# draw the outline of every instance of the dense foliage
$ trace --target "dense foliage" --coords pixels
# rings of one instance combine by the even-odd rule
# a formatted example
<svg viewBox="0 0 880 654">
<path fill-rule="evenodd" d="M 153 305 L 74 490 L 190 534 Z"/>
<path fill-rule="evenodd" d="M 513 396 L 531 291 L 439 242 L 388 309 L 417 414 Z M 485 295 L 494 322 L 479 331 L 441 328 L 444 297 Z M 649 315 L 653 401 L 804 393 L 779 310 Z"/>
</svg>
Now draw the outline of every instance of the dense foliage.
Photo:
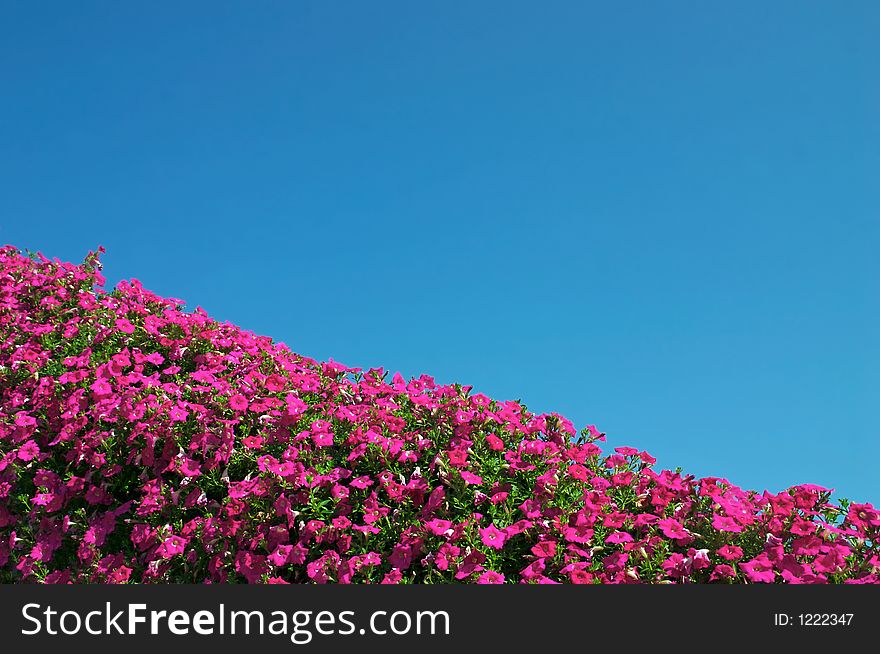
<svg viewBox="0 0 880 654">
<path fill-rule="evenodd" d="M 650 454 L 625 447 L 604 456 L 597 443 L 605 438 L 593 425 L 579 433 L 559 414 L 534 415 L 517 402 L 498 402 L 461 385 L 439 385 L 429 376 L 406 380 L 378 369 L 366 371 L 300 356 L 281 344 L 209 318 L 203 310 L 186 313 L 180 300 L 157 297 L 133 279 L 106 293 L 97 252 L 76 265 L 0 248 L 0 582 L 53 582 L 485 583 L 828 582 L 875 583 L 880 581 L 878 549 L 879 512 L 869 504 L 832 503 L 828 490 L 806 484 L 775 494 L 744 491 L 725 480 L 655 470 Z"/>
</svg>

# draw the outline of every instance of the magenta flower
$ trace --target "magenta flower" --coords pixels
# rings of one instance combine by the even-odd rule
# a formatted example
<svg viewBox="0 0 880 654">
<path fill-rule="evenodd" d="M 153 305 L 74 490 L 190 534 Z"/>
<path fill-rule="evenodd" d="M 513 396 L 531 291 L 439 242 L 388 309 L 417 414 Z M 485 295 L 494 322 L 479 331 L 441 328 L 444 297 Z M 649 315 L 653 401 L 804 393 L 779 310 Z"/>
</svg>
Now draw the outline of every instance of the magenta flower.
<svg viewBox="0 0 880 654">
<path fill-rule="evenodd" d="M 609 544 L 619 544 L 631 542 L 634 540 L 631 534 L 625 532 L 619 531 L 615 531 L 606 538 L 605 542 Z"/>
<path fill-rule="evenodd" d="M 393 547 L 391 554 L 388 557 L 388 562 L 391 567 L 401 570 L 406 570 L 411 565 L 413 558 L 413 548 L 409 545 L 399 544 Z"/>
<path fill-rule="evenodd" d="M 743 555 L 743 551 L 739 546 L 727 544 L 717 550 L 717 554 L 726 560 L 733 561 L 740 559 Z"/>
<path fill-rule="evenodd" d="M 726 564 L 716 565 L 710 577 L 710 581 L 729 579 L 734 578 L 736 574 L 734 568 Z"/>
<path fill-rule="evenodd" d="M 278 374 L 270 374 L 266 379 L 264 384 L 266 389 L 272 392 L 278 392 L 282 391 L 285 387 L 286 383 L 284 377 Z"/>
<path fill-rule="evenodd" d="M 162 558 L 167 559 L 183 553 L 187 544 L 187 539 L 175 535 L 173 535 L 166 538 L 161 544 L 158 549 L 158 553 Z"/>
<path fill-rule="evenodd" d="M 776 580 L 772 562 L 763 554 L 749 561 L 739 563 L 738 566 L 748 580 L 754 583 L 772 583 Z"/>
<path fill-rule="evenodd" d="M 28 441 L 18 449 L 17 456 L 21 461 L 30 461 L 38 457 L 40 453 L 40 449 L 34 441 Z"/>
<path fill-rule="evenodd" d="M 589 481 L 590 475 L 586 467 L 582 465 L 578 464 L 572 464 L 568 466 L 568 474 L 573 478 L 584 482 Z"/>
<path fill-rule="evenodd" d="M 742 532 L 742 527 L 733 518 L 726 516 L 722 516 L 718 514 L 713 514 L 712 525 L 716 530 L 734 533 L 738 533 Z"/>
<path fill-rule="evenodd" d="M 588 571 L 580 569 L 574 569 L 569 572 L 569 579 L 572 584 L 591 584 L 594 580 L 594 576 Z"/>
<path fill-rule="evenodd" d="M 553 557 L 556 552 L 556 542 L 552 541 L 543 541 L 538 543 L 531 548 L 531 552 L 537 557 L 542 558 L 546 558 Z"/>
<path fill-rule="evenodd" d="M 479 485 L 483 483 L 483 478 L 466 470 L 462 470 L 458 472 L 467 485 Z"/>
<path fill-rule="evenodd" d="M 244 395 L 238 394 L 233 394 L 229 399 L 229 405 L 233 410 L 238 412 L 242 412 L 246 411 L 248 407 L 248 402 Z"/>
<path fill-rule="evenodd" d="M 666 537 L 678 540 L 681 539 L 686 539 L 690 537 L 689 533 L 680 522 L 672 518 L 668 518 L 658 521 L 657 526 Z"/>
<path fill-rule="evenodd" d="M 135 331 L 135 327 L 128 319 L 124 318 L 120 318 L 115 321 L 116 328 L 121 332 L 125 334 L 133 334 Z"/>
<path fill-rule="evenodd" d="M 466 450 L 460 449 L 453 450 L 450 450 L 447 454 L 450 465 L 457 467 L 461 467 L 467 464 L 468 454 Z"/>
<path fill-rule="evenodd" d="M 506 538 L 505 533 L 497 528 L 493 524 L 488 527 L 479 529 L 482 542 L 485 546 L 499 550 L 503 548 Z"/>
<path fill-rule="evenodd" d="M 184 409 L 180 407 L 173 407 L 169 412 L 169 417 L 172 422 L 185 422 L 188 418 L 189 412 Z"/>
<path fill-rule="evenodd" d="M 501 584 L 505 583 L 505 579 L 504 575 L 494 571 L 488 570 L 481 574 L 478 578 L 477 583 L 480 584 Z"/>
<path fill-rule="evenodd" d="M 294 548 L 292 545 L 278 545 L 268 558 L 270 562 L 277 566 L 282 566 L 286 564 L 291 556 Z"/>
<path fill-rule="evenodd" d="M 403 575 L 401 571 L 397 569 L 394 569 L 389 572 L 385 574 L 380 584 L 399 584 L 403 577 Z"/>
<path fill-rule="evenodd" d="M 500 451 L 504 450 L 504 442 L 497 435 L 493 434 L 489 434 L 486 436 L 486 440 L 492 450 L 496 451 Z"/>
<path fill-rule="evenodd" d="M 113 390 L 111 385 L 107 381 L 103 379 L 98 379 L 92 384 L 91 384 L 90 388 L 96 395 L 101 396 L 105 396 L 111 394 Z"/>
<path fill-rule="evenodd" d="M 433 519 L 426 522 L 425 525 L 426 531 L 435 536 L 440 536 L 445 534 L 452 529 L 452 521 L 437 519 Z"/>
<path fill-rule="evenodd" d="M 180 464 L 179 469 L 184 476 L 191 477 L 195 477 L 201 475 L 201 470 L 199 464 L 192 459 L 184 457 Z"/>
<path fill-rule="evenodd" d="M 14 424 L 18 427 L 30 427 L 36 425 L 36 419 L 23 411 L 20 411 L 15 414 Z"/>
</svg>

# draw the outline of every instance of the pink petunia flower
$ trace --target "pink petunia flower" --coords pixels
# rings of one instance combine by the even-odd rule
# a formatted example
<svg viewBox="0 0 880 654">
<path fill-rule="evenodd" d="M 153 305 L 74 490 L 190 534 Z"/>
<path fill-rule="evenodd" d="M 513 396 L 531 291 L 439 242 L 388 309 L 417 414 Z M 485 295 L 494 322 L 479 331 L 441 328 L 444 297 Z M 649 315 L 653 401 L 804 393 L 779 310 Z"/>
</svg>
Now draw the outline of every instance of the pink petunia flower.
<svg viewBox="0 0 880 654">
<path fill-rule="evenodd" d="M 690 537 L 689 532 L 676 520 L 672 518 L 667 518 L 658 521 L 657 525 L 663 534 L 669 538 L 678 540 L 682 539 L 686 539 Z"/>
<path fill-rule="evenodd" d="M 30 461 L 36 458 L 40 455 L 40 450 L 38 446 L 34 441 L 30 440 L 18 448 L 17 457 L 23 461 Z"/>
<path fill-rule="evenodd" d="M 186 422 L 189 416 L 189 412 L 178 406 L 176 406 L 171 408 L 169 412 L 169 417 L 172 422 Z"/>
<path fill-rule="evenodd" d="M 487 546 L 498 550 L 502 549 L 506 540 L 506 536 L 504 532 L 498 529 L 493 524 L 488 527 L 479 529 L 480 532 L 482 543 Z"/>
<path fill-rule="evenodd" d="M 283 390 L 285 386 L 285 379 L 281 375 L 275 374 L 270 374 L 267 378 L 264 384 L 265 388 L 271 392 L 278 392 Z"/>
<path fill-rule="evenodd" d="M 461 470 L 460 475 L 467 485 L 478 485 L 483 483 L 483 478 L 477 475 L 465 470 Z"/>
<path fill-rule="evenodd" d="M 726 560 L 733 561 L 740 559 L 743 555 L 743 551 L 739 546 L 727 544 L 717 550 L 717 554 Z"/>
<path fill-rule="evenodd" d="M 135 327 L 128 319 L 124 318 L 120 318 L 115 321 L 115 324 L 118 330 L 126 334 L 131 334 L 135 332 Z"/>
<path fill-rule="evenodd" d="M 556 552 L 556 541 L 541 541 L 532 547 L 531 551 L 536 557 L 543 558 L 549 558 L 554 556 Z"/>
<path fill-rule="evenodd" d="M 191 477 L 195 477 L 201 475 L 201 470 L 199 464 L 191 458 L 183 458 L 179 466 L 179 469 L 184 476 Z"/>
<path fill-rule="evenodd" d="M 98 396 L 103 396 L 110 395 L 113 391 L 112 387 L 106 380 L 102 379 L 97 379 L 94 383 L 90 385 L 90 389 Z"/>
<path fill-rule="evenodd" d="M 291 545 L 278 545 L 273 552 L 269 555 L 268 560 L 276 566 L 281 566 L 287 563 L 293 551 L 294 547 Z"/>
<path fill-rule="evenodd" d="M 736 572 L 732 566 L 725 564 L 720 564 L 715 566 L 714 570 L 710 576 L 710 581 L 713 581 L 721 579 L 728 579 L 736 577 Z"/>
<path fill-rule="evenodd" d="M 494 434 L 489 434 L 486 436 L 486 440 L 492 450 L 496 451 L 500 451 L 504 449 L 504 441 Z"/>
<path fill-rule="evenodd" d="M 589 473 L 586 467 L 582 465 L 578 464 L 572 464 L 568 466 L 568 474 L 573 478 L 577 480 L 585 482 L 589 480 Z"/>
<path fill-rule="evenodd" d="M 239 412 L 243 412 L 247 410 L 248 406 L 248 402 L 245 396 L 241 394 L 233 394 L 229 399 L 229 406 L 235 411 Z"/>
<path fill-rule="evenodd" d="M 720 531 L 735 533 L 739 533 L 742 532 L 742 528 L 736 520 L 730 517 L 717 514 L 713 514 L 712 524 L 714 528 Z"/>
<path fill-rule="evenodd" d="M 505 576 L 502 574 L 491 570 L 487 570 L 478 577 L 477 584 L 505 584 Z"/>
<path fill-rule="evenodd" d="M 775 580 L 775 574 L 773 570 L 773 563 L 763 554 L 749 561 L 737 564 L 748 580 L 754 583 L 773 583 Z"/>
<path fill-rule="evenodd" d="M 168 559 L 183 553 L 187 544 L 187 539 L 176 535 L 172 535 L 165 539 L 159 547 L 157 552 L 161 558 Z"/>
<path fill-rule="evenodd" d="M 451 530 L 453 524 L 450 520 L 433 519 L 425 523 L 425 528 L 431 535 L 440 536 L 445 534 Z"/>
<path fill-rule="evenodd" d="M 24 411 L 20 411 L 15 414 L 14 424 L 18 427 L 30 427 L 36 425 L 36 419 Z"/>
<path fill-rule="evenodd" d="M 619 531 L 615 531 L 606 538 L 605 542 L 609 544 L 620 544 L 630 542 L 634 540 L 631 534 L 627 532 Z"/>
</svg>

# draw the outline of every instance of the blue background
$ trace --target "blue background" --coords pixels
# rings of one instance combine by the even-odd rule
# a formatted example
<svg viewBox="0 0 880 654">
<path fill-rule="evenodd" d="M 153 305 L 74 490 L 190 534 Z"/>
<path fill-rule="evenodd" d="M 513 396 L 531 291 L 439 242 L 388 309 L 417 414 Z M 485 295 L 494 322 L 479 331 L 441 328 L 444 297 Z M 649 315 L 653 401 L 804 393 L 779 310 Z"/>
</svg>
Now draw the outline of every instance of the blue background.
<svg viewBox="0 0 880 654">
<path fill-rule="evenodd" d="M 880 3 L 797 2 L 466 2 L 0 3 L 0 241 L 75 262 L 103 244 L 108 280 L 137 277 L 149 288 L 281 341 L 309 356 L 468 383 L 498 399 L 522 399 L 532 410 L 561 412 L 580 428 L 595 421 L 611 443 L 648 449 L 662 465 L 774 492 L 797 482 L 818 482 L 856 500 L 876 500 L 880 390 L 878 226 Z"/>
</svg>

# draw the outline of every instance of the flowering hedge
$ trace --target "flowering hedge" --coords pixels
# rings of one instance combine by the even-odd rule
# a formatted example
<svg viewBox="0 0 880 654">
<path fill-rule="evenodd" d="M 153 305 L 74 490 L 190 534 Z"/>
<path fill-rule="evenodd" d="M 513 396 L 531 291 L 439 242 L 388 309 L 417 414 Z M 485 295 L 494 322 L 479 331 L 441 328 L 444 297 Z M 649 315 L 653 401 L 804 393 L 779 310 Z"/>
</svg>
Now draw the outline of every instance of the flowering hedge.
<svg viewBox="0 0 880 654">
<path fill-rule="evenodd" d="M 10 246 L 0 249 L 0 582 L 532 583 L 821 582 L 880 583 L 880 513 L 869 504 L 832 503 L 825 488 L 804 484 L 777 494 L 747 492 L 721 478 L 696 478 L 654 468 L 650 454 L 626 447 L 604 456 L 598 444 L 605 437 L 592 425 L 578 434 L 569 421 L 556 414 L 534 415 L 518 402 L 498 402 L 461 385 L 440 385 L 427 375 L 409 381 L 376 368 L 367 371 L 297 355 L 281 344 L 209 318 L 202 309 L 184 313 L 182 301 L 155 296 L 134 279 L 106 293 L 97 251 L 79 266 L 22 253 Z"/>
</svg>

